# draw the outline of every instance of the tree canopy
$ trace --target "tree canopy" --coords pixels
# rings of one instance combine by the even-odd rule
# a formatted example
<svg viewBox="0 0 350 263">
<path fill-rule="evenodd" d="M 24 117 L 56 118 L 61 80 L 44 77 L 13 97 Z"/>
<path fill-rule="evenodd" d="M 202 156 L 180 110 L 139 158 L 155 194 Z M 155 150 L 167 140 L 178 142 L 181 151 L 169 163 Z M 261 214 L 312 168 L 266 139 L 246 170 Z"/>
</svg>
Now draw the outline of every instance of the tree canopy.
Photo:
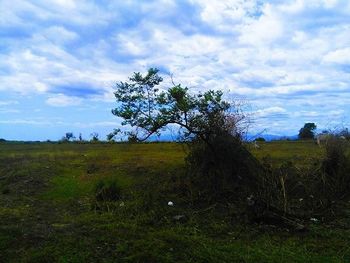
<svg viewBox="0 0 350 263">
<path fill-rule="evenodd" d="M 151 67 L 145 75 L 138 72 L 129 78 L 129 82 L 120 82 L 116 84 L 116 89 L 114 93 L 118 104 L 116 108 L 112 110 L 113 115 L 123 118 L 122 125 L 129 125 L 135 129 L 127 133 L 130 139 L 141 141 L 147 140 L 151 135 L 155 134 L 159 135 L 162 130 L 169 124 L 177 124 L 183 131 L 185 138 L 197 137 L 203 141 L 209 143 L 214 137 L 224 133 L 237 136 L 241 134 L 238 123 L 245 119 L 239 106 L 223 100 L 223 92 L 211 90 L 202 93 L 190 94 L 188 87 L 182 87 L 181 84 L 175 84 L 171 87 L 166 89 L 158 87 L 163 80 L 158 74 L 159 70 Z M 107 138 L 112 138 L 112 136 L 121 131 L 118 129 Z"/>
<path fill-rule="evenodd" d="M 299 139 L 313 139 L 315 136 L 315 131 L 317 127 L 315 123 L 305 123 L 303 128 L 300 129 L 298 135 Z"/>
</svg>

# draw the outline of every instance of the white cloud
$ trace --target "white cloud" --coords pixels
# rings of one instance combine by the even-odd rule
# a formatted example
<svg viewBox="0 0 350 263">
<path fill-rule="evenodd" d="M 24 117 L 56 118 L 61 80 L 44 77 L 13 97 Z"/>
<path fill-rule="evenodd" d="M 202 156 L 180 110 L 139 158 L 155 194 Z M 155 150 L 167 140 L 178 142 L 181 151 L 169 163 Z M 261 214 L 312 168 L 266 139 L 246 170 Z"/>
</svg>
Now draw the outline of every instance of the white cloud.
<svg viewBox="0 0 350 263">
<path fill-rule="evenodd" d="M 92 128 L 97 127 L 95 128 L 102 127 L 111 127 L 113 128 L 122 127 L 121 125 L 115 122 L 109 121 L 99 121 L 97 122 L 80 122 L 68 123 L 64 123 L 65 125 L 74 127 L 83 128 Z"/>
<path fill-rule="evenodd" d="M 20 113 L 20 111 L 16 109 L 6 109 L 0 108 L 0 112 L 1 114 L 16 113 Z"/>
<path fill-rule="evenodd" d="M 28 125 L 50 125 L 53 123 L 46 121 L 40 121 L 24 119 L 14 119 L 10 120 L 0 120 L 0 124 L 8 124 L 15 125 L 19 124 Z"/>
<path fill-rule="evenodd" d="M 259 118 L 260 117 L 267 117 L 273 115 L 279 114 L 283 114 L 287 112 L 287 110 L 281 107 L 277 106 L 272 106 L 274 107 L 270 107 L 262 109 L 257 110 L 254 114 Z"/>
<path fill-rule="evenodd" d="M 270 44 L 282 37 L 284 32 L 284 27 L 283 23 L 284 21 L 280 18 L 278 13 L 273 10 L 270 5 L 265 5 L 263 11 L 263 15 L 256 20 L 253 20 L 242 26 L 241 31 L 241 35 L 238 40 L 243 44 L 247 44 L 251 45 L 262 46 Z"/>
<path fill-rule="evenodd" d="M 340 64 L 346 64 L 350 65 L 350 47 L 347 48 L 341 49 L 340 49 L 333 51 L 330 52 L 324 56 L 324 61 L 326 62 Z"/>
<path fill-rule="evenodd" d="M 19 104 L 19 102 L 15 100 L 3 100 L 1 101 L 0 99 L 0 106 L 5 106 L 10 105 Z"/>
<path fill-rule="evenodd" d="M 47 104 L 51 106 L 58 107 L 75 106 L 81 104 L 82 100 L 80 98 L 74 97 L 70 97 L 63 94 L 57 94 L 57 95 L 49 97 L 46 101 Z"/>
<path fill-rule="evenodd" d="M 195 3 L 201 7 L 201 11 L 200 15 L 203 21 L 204 21 L 211 25 L 216 29 L 223 32 L 234 32 L 238 30 L 237 26 L 243 21 L 247 19 L 250 14 L 258 12 L 259 10 L 258 2 L 254 0 L 239 0 L 219 1 L 197 0 L 192 0 L 191 2 Z"/>
<path fill-rule="evenodd" d="M 70 31 L 65 28 L 61 26 L 52 26 L 39 33 L 39 34 L 34 37 L 38 37 L 37 38 L 43 37 L 52 42 L 61 44 L 69 42 L 77 39 L 79 36 L 77 33 Z"/>
</svg>

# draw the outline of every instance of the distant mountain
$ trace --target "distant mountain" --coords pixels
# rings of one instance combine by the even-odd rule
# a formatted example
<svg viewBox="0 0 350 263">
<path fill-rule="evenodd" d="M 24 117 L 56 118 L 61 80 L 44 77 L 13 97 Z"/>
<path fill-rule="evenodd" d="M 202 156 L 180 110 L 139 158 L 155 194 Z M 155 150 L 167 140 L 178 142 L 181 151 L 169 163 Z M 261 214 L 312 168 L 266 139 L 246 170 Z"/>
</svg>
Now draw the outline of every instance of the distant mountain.
<svg viewBox="0 0 350 263">
<path fill-rule="evenodd" d="M 170 142 L 175 141 L 177 140 L 177 136 L 172 134 L 164 133 L 166 134 L 161 134 L 160 136 L 152 135 L 147 141 L 155 142 L 159 141 L 161 142 L 165 142 L 169 141 Z"/>
</svg>

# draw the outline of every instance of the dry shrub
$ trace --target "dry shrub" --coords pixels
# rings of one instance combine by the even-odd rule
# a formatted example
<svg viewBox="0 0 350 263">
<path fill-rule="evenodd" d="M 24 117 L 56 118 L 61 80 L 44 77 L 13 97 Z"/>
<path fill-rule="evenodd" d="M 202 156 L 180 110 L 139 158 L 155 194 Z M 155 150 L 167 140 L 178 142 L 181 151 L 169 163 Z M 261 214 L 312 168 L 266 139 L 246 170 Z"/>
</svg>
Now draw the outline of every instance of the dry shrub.
<svg viewBox="0 0 350 263">
<path fill-rule="evenodd" d="M 322 174 L 323 172 L 322 180 L 324 192 L 328 199 L 333 199 L 335 200 L 342 199 L 349 196 L 350 190 L 349 188 L 350 184 L 350 157 L 348 153 L 348 142 L 341 138 L 336 136 L 332 136 L 327 142 L 326 147 L 326 155 L 322 163 Z"/>
<path fill-rule="evenodd" d="M 214 201 L 225 199 L 244 199 L 256 189 L 259 175 L 263 172 L 263 168 L 253 155 L 245 148 L 239 136 L 226 135 L 228 136 L 218 136 L 212 139 L 209 144 L 195 139 L 190 146 L 190 152 L 186 160 L 188 167 L 189 174 L 191 175 L 193 190 L 192 188 L 193 197 L 203 200 Z"/>
<path fill-rule="evenodd" d="M 333 135 L 328 141 L 325 148 L 325 157 L 320 160 L 315 161 L 308 167 L 300 169 L 291 162 L 287 162 L 274 169 L 269 159 L 265 158 L 262 163 L 265 168 L 265 174 L 260 178 L 258 191 L 256 194 L 258 199 L 264 201 L 268 207 L 272 207 L 284 212 L 286 214 L 290 214 L 305 217 L 317 214 L 324 214 L 328 212 L 332 205 L 350 196 L 350 157 L 348 153 L 348 143 L 344 140 Z"/>
</svg>

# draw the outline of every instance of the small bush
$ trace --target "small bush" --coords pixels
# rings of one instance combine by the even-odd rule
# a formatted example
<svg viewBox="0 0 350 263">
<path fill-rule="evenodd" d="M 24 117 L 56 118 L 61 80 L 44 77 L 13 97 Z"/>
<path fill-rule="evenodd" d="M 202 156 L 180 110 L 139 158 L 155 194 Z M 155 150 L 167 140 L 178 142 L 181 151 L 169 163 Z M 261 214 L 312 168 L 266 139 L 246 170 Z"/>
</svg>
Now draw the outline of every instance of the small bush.
<svg viewBox="0 0 350 263">
<path fill-rule="evenodd" d="M 212 200 L 221 201 L 218 199 L 244 199 L 256 189 L 258 181 L 259 175 L 263 172 L 263 168 L 255 158 L 245 147 L 239 137 L 229 136 L 218 136 L 212 140 L 209 144 L 198 141 L 194 141 L 190 146 L 190 152 L 186 160 L 189 169 L 189 173 L 192 178 L 192 183 L 193 187 L 192 192 L 198 198 L 202 200 Z"/>
<path fill-rule="evenodd" d="M 265 142 L 266 141 L 265 138 L 261 137 L 259 137 L 255 139 L 255 141 L 260 142 Z"/>
<path fill-rule="evenodd" d="M 115 180 L 109 181 L 107 181 L 99 180 L 95 186 L 95 195 L 96 201 L 109 202 L 118 201 L 121 197 L 121 189 L 117 182 Z"/>
</svg>

